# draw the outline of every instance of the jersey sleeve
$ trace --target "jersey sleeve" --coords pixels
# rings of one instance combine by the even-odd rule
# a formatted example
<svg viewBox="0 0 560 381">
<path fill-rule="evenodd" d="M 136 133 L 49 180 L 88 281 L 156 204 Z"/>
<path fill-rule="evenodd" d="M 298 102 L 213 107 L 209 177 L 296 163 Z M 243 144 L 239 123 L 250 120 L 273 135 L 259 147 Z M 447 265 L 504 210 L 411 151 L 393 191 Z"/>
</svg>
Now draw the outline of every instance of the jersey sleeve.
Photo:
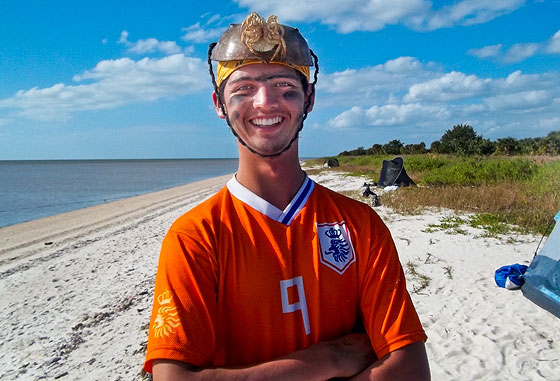
<svg viewBox="0 0 560 381">
<path fill-rule="evenodd" d="M 215 331 L 217 285 L 214 258 L 211 253 L 208 234 L 199 229 L 181 231 L 173 226 L 164 239 L 161 250 L 155 284 L 154 301 L 149 329 L 147 353 L 144 368 L 148 372 L 152 372 L 152 360 L 157 359 L 167 359 L 180 361 L 199 366 L 212 364 L 216 336 Z"/>
<path fill-rule="evenodd" d="M 418 341 L 423 341 L 427 338 L 406 287 L 406 283 L 395 245 L 389 231 L 380 219 L 376 216 L 379 221 L 374 221 L 371 233 L 370 254 L 367 263 L 361 289 L 361 308 L 362 320 L 376 354 L 379 359 L 393 351 Z"/>
</svg>

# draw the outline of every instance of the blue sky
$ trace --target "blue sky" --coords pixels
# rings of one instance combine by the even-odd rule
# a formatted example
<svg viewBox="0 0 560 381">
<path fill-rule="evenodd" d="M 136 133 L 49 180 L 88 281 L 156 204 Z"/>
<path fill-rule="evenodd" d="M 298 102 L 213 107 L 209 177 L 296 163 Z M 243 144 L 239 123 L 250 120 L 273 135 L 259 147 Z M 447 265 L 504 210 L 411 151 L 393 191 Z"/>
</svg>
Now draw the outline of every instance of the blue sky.
<svg viewBox="0 0 560 381">
<path fill-rule="evenodd" d="M 560 128 L 560 0 L 481 0 L 437 1 L 415 0 L 333 0 L 285 1 L 247 0 L 199 2 L 184 1 L 47 1 L 5 0 L 0 6 L 0 159 L 175 158 L 237 157 L 236 143 L 224 122 L 215 115 L 211 100 L 211 88 L 206 63 L 207 43 L 215 41 L 229 23 L 242 21 L 253 9 L 262 15 L 277 14 L 281 23 L 299 27 L 319 59 L 320 69 L 315 108 L 307 120 L 300 141 L 300 154 L 304 157 L 335 155 L 342 151 L 398 139 L 405 144 L 425 142 L 428 146 L 454 125 L 467 122 L 481 135 L 492 140 L 509 136 L 517 138 L 544 136 Z"/>
</svg>

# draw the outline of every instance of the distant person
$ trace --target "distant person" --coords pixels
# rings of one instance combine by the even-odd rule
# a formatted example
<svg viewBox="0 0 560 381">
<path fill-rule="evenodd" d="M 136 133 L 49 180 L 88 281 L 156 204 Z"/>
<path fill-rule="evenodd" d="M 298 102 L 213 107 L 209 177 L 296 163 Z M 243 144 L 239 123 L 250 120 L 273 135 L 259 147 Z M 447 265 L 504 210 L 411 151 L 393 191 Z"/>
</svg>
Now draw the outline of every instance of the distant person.
<svg viewBox="0 0 560 381">
<path fill-rule="evenodd" d="M 233 24 L 209 50 L 209 60 L 215 90 L 212 95 L 217 115 L 228 123 L 238 142 L 239 166 L 237 173 L 217 195 L 189 211 L 175 222 L 163 241 L 156 281 L 145 368 L 157 380 L 220 380 L 241 379 L 284 380 L 324 380 L 335 377 L 383 380 L 429 380 L 430 374 L 424 343 L 426 337 L 405 285 L 405 279 L 390 232 L 371 207 L 329 190 L 311 180 L 301 168 L 298 155 L 298 137 L 307 114 L 313 109 L 318 66 L 317 60 L 298 30 L 278 23 L 274 15 L 265 20 L 253 12 L 242 24 Z M 314 80 L 310 83 L 310 66 L 315 66 Z M 215 77 L 210 58 L 218 63 Z"/>
</svg>

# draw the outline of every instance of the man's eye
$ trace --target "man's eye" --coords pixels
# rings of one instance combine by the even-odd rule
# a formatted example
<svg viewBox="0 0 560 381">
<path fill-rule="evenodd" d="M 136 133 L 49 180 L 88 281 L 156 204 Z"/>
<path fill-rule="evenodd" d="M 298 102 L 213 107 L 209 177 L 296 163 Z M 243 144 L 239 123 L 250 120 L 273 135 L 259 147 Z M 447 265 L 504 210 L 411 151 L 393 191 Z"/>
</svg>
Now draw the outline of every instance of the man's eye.
<svg viewBox="0 0 560 381">
<path fill-rule="evenodd" d="M 251 89 L 251 86 L 247 85 L 242 85 L 244 86 L 240 86 L 235 89 L 235 91 L 246 91 Z"/>
<path fill-rule="evenodd" d="M 293 87 L 293 85 L 291 83 L 287 82 L 280 82 L 276 83 L 276 86 L 279 87 Z"/>
</svg>

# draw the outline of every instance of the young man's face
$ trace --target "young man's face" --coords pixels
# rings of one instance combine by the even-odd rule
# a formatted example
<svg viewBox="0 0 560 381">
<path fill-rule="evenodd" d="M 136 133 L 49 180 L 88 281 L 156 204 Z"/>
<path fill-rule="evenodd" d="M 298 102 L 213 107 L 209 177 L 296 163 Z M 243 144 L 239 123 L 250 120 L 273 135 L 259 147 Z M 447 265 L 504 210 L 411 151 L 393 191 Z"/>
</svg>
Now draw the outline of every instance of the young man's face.
<svg viewBox="0 0 560 381">
<path fill-rule="evenodd" d="M 283 65 L 275 64 L 251 64 L 236 70 L 228 78 L 223 91 L 224 104 L 232 127 L 243 141 L 253 149 L 262 154 L 269 155 L 282 151 L 289 143 L 301 124 L 304 106 L 307 96 L 304 92 L 300 77 L 294 69 Z M 212 94 L 217 113 L 222 118 L 226 118 L 218 104 L 216 94 Z M 314 104 L 312 99 L 308 112 Z"/>
</svg>

